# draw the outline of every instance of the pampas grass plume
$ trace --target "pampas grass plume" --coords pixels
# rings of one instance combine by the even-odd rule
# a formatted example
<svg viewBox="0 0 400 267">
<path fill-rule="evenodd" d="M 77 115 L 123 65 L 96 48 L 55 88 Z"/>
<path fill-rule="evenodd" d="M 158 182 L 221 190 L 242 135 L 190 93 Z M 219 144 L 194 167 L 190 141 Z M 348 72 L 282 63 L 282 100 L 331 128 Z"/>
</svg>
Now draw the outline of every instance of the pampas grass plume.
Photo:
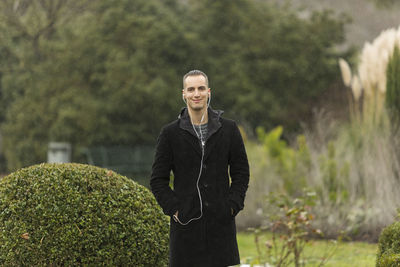
<svg viewBox="0 0 400 267">
<path fill-rule="evenodd" d="M 352 80 L 352 82 L 351 87 L 354 98 L 357 103 L 360 98 L 362 93 L 362 88 L 359 77 L 358 76 L 354 76 Z"/>
<path fill-rule="evenodd" d="M 351 85 L 352 75 L 350 67 L 346 60 L 342 59 L 344 58 L 339 58 L 339 64 L 343 81 L 345 85 L 349 87 Z"/>
</svg>

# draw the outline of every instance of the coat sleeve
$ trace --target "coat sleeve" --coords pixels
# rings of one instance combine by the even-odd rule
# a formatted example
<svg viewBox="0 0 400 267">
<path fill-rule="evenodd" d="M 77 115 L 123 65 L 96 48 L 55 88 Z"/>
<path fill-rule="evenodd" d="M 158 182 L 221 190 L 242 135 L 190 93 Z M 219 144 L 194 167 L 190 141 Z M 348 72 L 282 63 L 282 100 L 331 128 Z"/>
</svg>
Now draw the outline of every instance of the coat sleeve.
<svg viewBox="0 0 400 267">
<path fill-rule="evenodd" d="M 229 159 L 229 171 L 231 179 L 231 183 L 229 191 L 229 203 L 233 211 L 233 216 L 236 216 L 238 212 L 244 208 L 244 201 L 246 192 L 248 187 L 249 179 L 249 166 L 246 152 L 242 137 L 236 123 L 234 123 L 230 148 Z"/>
<path fill-rule="evenodd" d="M 152 167 L 152 172 L 151 176 L 150 183 L 151 190 L 162 209 L 165 214 L 171 216 L 178 210 L 178 200 L 174 192 L 169 185 L 170 181 L 170 173 L 172 168 L 173 156 L 171 147 L 168 140 L 168 135 L 165 127 L 161 132 L 158 138 L 157 143 L 154 161 Z"/>
</svg>

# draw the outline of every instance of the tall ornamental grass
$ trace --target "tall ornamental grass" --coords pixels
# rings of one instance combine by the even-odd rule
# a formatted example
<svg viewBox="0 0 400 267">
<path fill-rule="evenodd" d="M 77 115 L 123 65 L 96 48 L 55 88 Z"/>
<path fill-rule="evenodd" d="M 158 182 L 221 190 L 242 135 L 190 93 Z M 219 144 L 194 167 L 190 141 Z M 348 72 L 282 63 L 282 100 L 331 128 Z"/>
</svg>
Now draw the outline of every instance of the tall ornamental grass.
<svg viewBox="0 0 400 267">
<path fill-rule="evenodd" d="M 344 84 L 350 87 L 352 94 L 351 109 L 350 111 L 352 119 L 361 120 L 364 124 L 368 124 L 373 126 L 385 116 L 384 108 L 385 98 L 387 102 L 387 94 L 388 82 L 392 84 L 394 76 L 398 78 L 400 74 L 390 71 L 394 75 L 388 75 L 387 69 L 393 68 L 389 63 L 395 54 L 395 50 L 400 48 L 400 28 L 393 28 L 383 31 L 372 43 L 368 42 L 364 45 L 359 57 L 358 67 L 353 74 L 349 65 L 344 59 L 339 59 L 339 64 L 341 71 Z M 389 92 L 390 97 L 393 92 Z"/>
<path fill-rule="evenodd" d="M 353 74 L 349 65 L 345 60 L 339 59 L 344 84 L 351 89 L 350 112 L 350 122 L 340 122 L 332 120 L 325 114 L 317 115 L 313 127 L 304 130 L 303 134 L 289 144 L 281 139 L 282 128 L 278 127 L 268 133 L 260 129 L 258 132 L 259 142 L 247 144 L 252 177 L 246 202 L 246 208 L 238 218 L 238 227 L 258 226 L 268 222 L 269 212 L 266 207 L 264 197 L 273 192 L 289 193 L 294 199 L 305 186 L 317 193 L 317 202 L 314 208 L 315 217 L 314 224 L 328 237 L 343 235 L 353 238 L 377 241 L 381 229 L 393 222 L 400 207 L 400 163 L 399 158 L 400 136 L 397 111 L 400 102 L 395 98 L 399 95 L 400 74 L 398 70 L 398 50 L 400 46 L 400 28 L 386 30 L 371 43 L 367 43 L 360 54 L 358 69 Z"/>
</svg>

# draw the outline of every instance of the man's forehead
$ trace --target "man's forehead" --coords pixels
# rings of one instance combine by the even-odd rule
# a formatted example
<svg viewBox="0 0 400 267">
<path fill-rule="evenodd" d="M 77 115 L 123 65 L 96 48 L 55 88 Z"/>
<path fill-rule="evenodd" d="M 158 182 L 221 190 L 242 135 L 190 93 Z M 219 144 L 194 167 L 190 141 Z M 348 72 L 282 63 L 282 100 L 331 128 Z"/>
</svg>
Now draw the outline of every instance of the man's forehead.
<svg viewBox="0 0 400 267">
<path fill-rule="evenodd" d="M 194 76 L 190 76 L 186 77 L 185 82 L 186 87 L 188 86 L 192 86 L 196 85 L 198 86 L 202 85 L 206 86 L 207 85 L 206 78 L 204 76 L 200 75 L 196 75 Z"/>
</svg>

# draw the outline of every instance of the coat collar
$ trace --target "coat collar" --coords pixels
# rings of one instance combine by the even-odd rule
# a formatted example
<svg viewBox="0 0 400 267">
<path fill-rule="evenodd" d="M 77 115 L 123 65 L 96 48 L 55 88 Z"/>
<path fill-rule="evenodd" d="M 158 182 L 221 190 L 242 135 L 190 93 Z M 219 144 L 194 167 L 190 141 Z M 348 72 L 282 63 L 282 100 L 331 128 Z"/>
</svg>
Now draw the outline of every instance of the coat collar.
<svg viewBox="0 0 400 267">
<path fill-rule="evenodd" d="M 187 108 L 185 106 L 181 111 L 178 118 L 179 127 L 183 130 L 183 135 L 186 140 L 192 145 L 197 152 L 201 155 L 201 149 L 198 138 L 193 128 Z M 221 127 L 220 117 L 224 112 L 220 110 L 214 110 L 210 107 L 208 107 L 208 131 L 206 139 L 206 156 L 211 150 L 211 149 L 215 144 L 215 142 L 208 142 L 211 136 L 217 132 Z M 194 136 L 195 138 L 191 137 Z"/>
<path fill-rule="evenodd" d="M 220 110 L 214 110 L 210 107 L 208 107 L 208 133 L 206 139 L 206 140 L 216 132 L 221 126 L 220 117 L 224 112 Z M 194 136 L 197 138 L 197 136 L 193 129 L 193 128 L 187 108 L 186 107 L 181 109 L 181 111 L 178 117 L 179 120 L 179 124 L 180 128 L 189 132 Z"/>
</svg>

